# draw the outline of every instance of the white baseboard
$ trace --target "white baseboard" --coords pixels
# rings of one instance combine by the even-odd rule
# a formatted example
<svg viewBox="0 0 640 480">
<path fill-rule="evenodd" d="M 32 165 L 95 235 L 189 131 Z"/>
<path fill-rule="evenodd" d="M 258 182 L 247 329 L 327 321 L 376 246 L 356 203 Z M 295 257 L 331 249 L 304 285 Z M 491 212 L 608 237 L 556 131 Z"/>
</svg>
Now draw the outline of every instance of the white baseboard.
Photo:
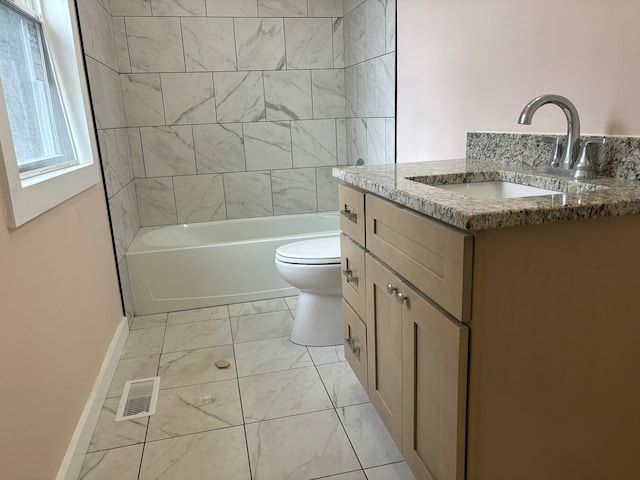
<svg viewBox="0 0 640 480">
<path fill-rule="evenodd" d="M 77 480 L 79 476 L 84 460 L 106 396 L 120 358 L 129 332 L 127 317 L 122 317 L 107 351 L 97 378 L 86 403 L 56 477 L 56 480 Z"/>
</svg>

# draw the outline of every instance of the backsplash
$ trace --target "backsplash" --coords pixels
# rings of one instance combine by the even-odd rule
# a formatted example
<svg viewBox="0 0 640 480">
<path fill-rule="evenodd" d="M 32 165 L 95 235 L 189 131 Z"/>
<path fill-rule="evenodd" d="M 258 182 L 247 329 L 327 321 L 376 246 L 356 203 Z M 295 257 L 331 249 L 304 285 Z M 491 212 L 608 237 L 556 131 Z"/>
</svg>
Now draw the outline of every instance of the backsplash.
<svg viewBox="0 0 640 480">
<path fill-rule="evenodd" d="M 536 169 L 542 169 L 549 163 L 552 153 L 552 146 L 542 140 L 550 135 L 511 133 L 469 132 L 467 136 L 466 151 L 466 157 L 473 159 L 484 159 L 519 166 L 524 166 Z M 607 140 L 605 145 L 591 147 L 589 154 L 596 167 L 599 176 L 635 180 L 640 179 L 640 137 L 604 136 Z M 564 135 L 551 135 L 556 137 L 564 137 Z M 585 135 L 589 137 L 594 135 Z"/>
</svg>

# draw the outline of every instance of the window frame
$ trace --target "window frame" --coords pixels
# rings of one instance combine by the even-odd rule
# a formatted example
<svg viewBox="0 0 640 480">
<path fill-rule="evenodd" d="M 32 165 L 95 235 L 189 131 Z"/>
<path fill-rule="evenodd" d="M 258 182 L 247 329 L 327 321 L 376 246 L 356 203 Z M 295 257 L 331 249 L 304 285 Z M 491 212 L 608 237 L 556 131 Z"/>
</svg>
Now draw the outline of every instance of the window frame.
<svg viewBox="0 0 640 480">
<path fill-rule="evenodd" d="M 94 124 L 90 104 L 77 19 L 76 7 L 72 0 L 47 0 L 41 3 L 41 12 L 43 31 L 53 71 L 66 115 L 71 137 L 77 156 L 78 164 L 29 177 L 21 178 L 15 155 L 3 89 L 0 82 L 0 186 L 7 224 L 10 229 L 17 228 L 36 217 L 98 183 L 99 179 L 97 156 L 97 144 L 94 132 L 90 127 Z M 20 4 L 11 0 L 6 1 L 25 11 Z"/>
</svg>

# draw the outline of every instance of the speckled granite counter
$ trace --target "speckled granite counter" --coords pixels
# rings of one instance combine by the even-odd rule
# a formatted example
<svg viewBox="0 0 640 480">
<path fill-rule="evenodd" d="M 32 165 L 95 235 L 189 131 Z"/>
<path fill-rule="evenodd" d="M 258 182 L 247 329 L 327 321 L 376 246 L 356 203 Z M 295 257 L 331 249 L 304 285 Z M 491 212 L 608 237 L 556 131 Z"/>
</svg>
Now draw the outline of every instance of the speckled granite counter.
<svg viewBox="0 0 640 480">
<path fill-rule="evenodd" d="M 581 182 L 542 173 L 539 169 L 525 169 L 493 162 L 469 159 L 399 164 L 395 165 L 333 168 L 333 174 L 340 180 L 456 227 L 470 231 L 505 227 L 640 213 L 640 181 L 604 177 Z M 461 183 L 465 181 L 505 180 L 565 192 L 561 194 L 532 197 L 491 200 L 472 198 L 438 188 L 432 185 L 451 183 Z M 418 178 L 429 185 L 408 179 Z"/>
</svg>

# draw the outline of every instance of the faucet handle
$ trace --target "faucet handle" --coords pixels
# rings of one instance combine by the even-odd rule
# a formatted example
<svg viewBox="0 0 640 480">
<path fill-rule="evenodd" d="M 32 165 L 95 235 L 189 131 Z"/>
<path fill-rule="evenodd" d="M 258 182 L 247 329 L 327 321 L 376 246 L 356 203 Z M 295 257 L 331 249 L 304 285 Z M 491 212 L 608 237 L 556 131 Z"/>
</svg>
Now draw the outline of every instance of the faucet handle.
<svg viewBox="0 0 640 480">
<path fill-rule="evenodd" d="M 588 147 L 591 145 L 604 145 L 606 142 L 606 138 L 602 137 L 592 137 L 588 138 L 583 138 L 580 143 L 580 153 L 575 166 L 575 170 L 574 179 L 592 179 L 596 177 L 596 174 L 591 161 L 588 158 Z"/>
<path fill-rule="evenodd" d="M 564 139 L 559 137 L 545 136 L 540 140 L 545 143 L 551 144 L 553 149 L 551 162 L 550 166 L 553 168 L 558 168 L 560 165 L 560 160 L 562 156 L 564 149 Z"/>
</svg>

